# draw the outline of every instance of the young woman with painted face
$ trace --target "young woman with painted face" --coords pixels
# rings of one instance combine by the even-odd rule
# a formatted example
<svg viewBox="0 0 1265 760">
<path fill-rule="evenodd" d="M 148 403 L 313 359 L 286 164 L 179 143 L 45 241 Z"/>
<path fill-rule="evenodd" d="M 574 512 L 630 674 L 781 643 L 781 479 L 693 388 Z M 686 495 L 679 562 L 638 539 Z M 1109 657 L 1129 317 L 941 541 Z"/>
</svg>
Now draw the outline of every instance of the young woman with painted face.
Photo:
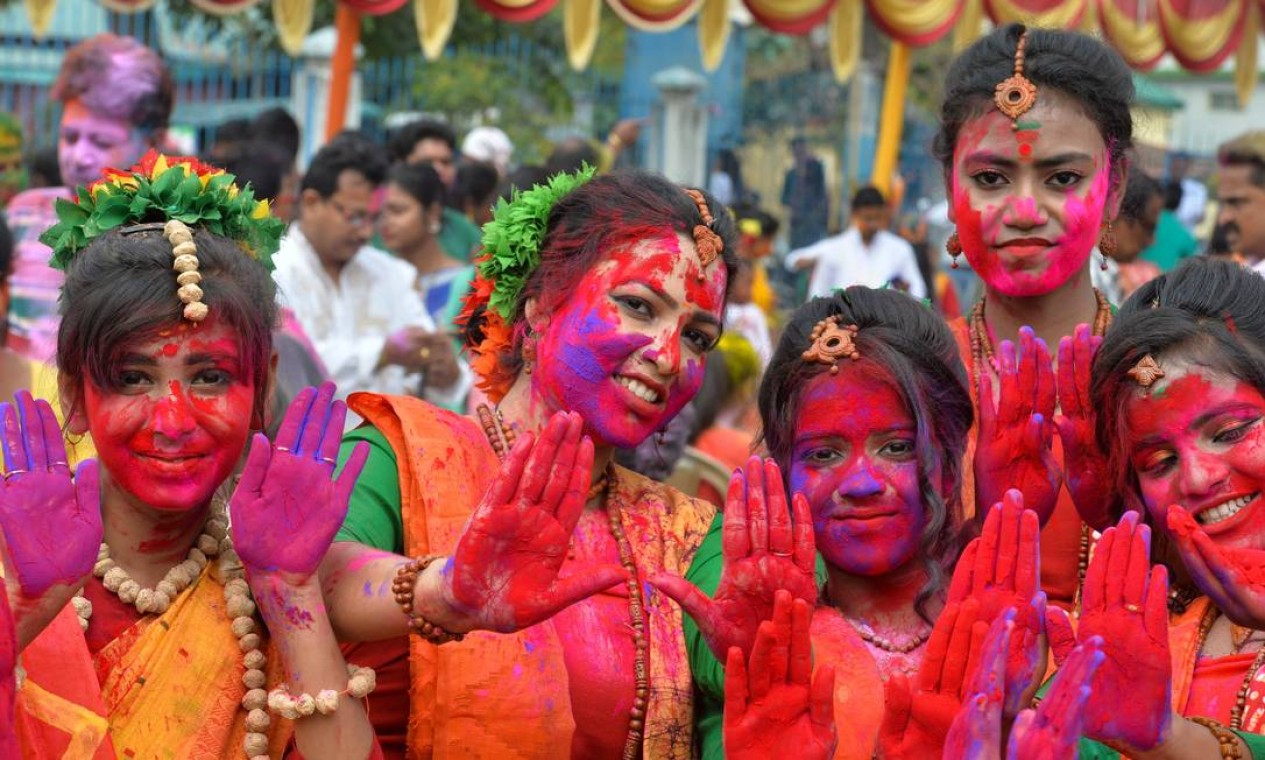
<svg viewBox="0 0 1265 760">
<path fill-rule="evenodd" d="M 60 756 L 71 744 L 86 757 L 278 757 L 292 736 L 304 757 L 380 757 L 362 702 L 368 672 L 351 677 L 326 614 L 315 570 L 346 510 L 347 499 L 366 452 L 358 451 L 339 479 L 331 477 L 345 410 L 329 384 L 302 392 L 288 410 L 274 446 L 260 433 L 275 362 L 271 347 L 276 292 L 261 257 L 275 249 L 281 225 L 226 177 L 185 158 L 178 163 L 150 154 L 144 168 L 109 176 L 91 190 L 91 203 L 60 208 L 62 222 L 45 236 L 65 270 L 57 362 L 70 433 L 93 437 L 100 459 L 84 461 L 72 478 L 58 424 L 48 404 L 24 392 L 2 406 L 5 477 L 0 495 L 6 582 L 14 607 L 26 681 L 18 695 L 18 721 L 24 757 Z M 317 713 L 291 722 L 293 699 L 302 697 Z M 236 488 L 229 482 L 250 442 L 250 450 Z"/>
<path fill-rule="evenodd" d="M 724 675 L 714 654 L 750 647 L 754 624 L 767 615 L 776 589 L 785 588 L 800 598 L 818 601 L 811 624 L 817 661 L 832 662 L 847 688 L 835 695 L 840 757 L 872 757 L 884 715 L 884 682 L 899 674 L 912 677 L 918 669 L 934 623 L 944 603 L 949 572 L 962 547 L 961 462 L 973 416 L 964 370 L 952 334 L 935 313 L 898 291 L 854 287 L 828 298 L 816 298 L 793 314 L 766 373 L 758 396 L 765 442 L 773 459 L 754 459 L 733 477 L 725 510 L 728 525 L 717 520 L 685 579 L 655 576 L 654 583 L 680 601 L 689 614 L 686 637 L 696 682 L 707 699 L 701 707 L 700 727 L 705 757 L 722 757 L 720 717 Z M 819 601 L 813 577 L 814 547 L 824 560 L 825 584 Z"/>
<path fill-rule="evenodd" d="M 971 457 L 974 498 L 967 498 L 967 508 L 995 503 L 1008 487 L 1023 490 L 1026 504 L 1043 515 L 1042 578 L 1052 601 L 1072 603 L 1085 560 L 1089 536 L 1077 511 L 1098 528 L 1105 527 L 1105 464 L 1093 445 L 1092 422 L 1086 403 L 1090 356 L 1110 317 L 1110 305 L 1091 287 L 1089 269 L 1095 245 L 1110 246 L 1112 224 L 1124 186 L 1133 131 L 1129 105 L 1133 92 L 1130 70 L 1113 50 L 1087 35 L 1009 25 L 1000 28 L 967 49 L 950 68 L 934 152 L 944 165 L 951 218 L 958 227 L 948 246 L 951 255 L 964 255 L 985 282 L 985 293 L 968 317 L 952 324 L 977 397 L 981 388 L 996 387 L 996 370 L 1008 360 L 994 345 L 1019 335 L 1023 395 L 1017 408 L 1001 415 L 1006 423 L 972 436 Z M 1048 356 L 1057 343 L 1057 372 L 1050 371 Z M 1056 426 L 1061 447 L 1052 440 Z"/>
<path fill-rule="evenodd" d="M 1110 623 L 1105 662 L 1090 700 L 1105 705 L 1127 705 L 1163 728 L 1161 744 L 1145 757 L 1217 757 L 1217 733 L 1190 721 L 1209 718 L 1235 733 L 1256 757 L 1265 753 L 1265 704 L 1259 682 L 1265 675 L 1265 574 L 1265 451 L 1261 439 L 1265 414 L 1265 325 L 1260 306 L 1265 296 L 1265 279 L 1230 262 L 1199 258 L 1142 286 L 1120 311 L 1095 360 L 1091 401 L 1100 412 L 1096 436 L 1111 460 L 1119 509 L 1138 509 L 1154 531 L 1151 558 L 1167 567 L 1172 579 L 1168 636 L 1114 657 L 1109 647 L 1141 616 L 1128 616 Z M 1125 663 L 1125 667 L 1111 668 L 1113 658 Z M 1147 661 L 1164 667 L 1138 667 Z"/>
<path fill-rule="evenodd" d="M 366 472 L 356 488 L 347 522 L 325 565 L 329 603 L 343 638 L 367 641 L 396 637 L 376 646 L 386 683 L 370 709 L 390 752 L 464 756 L 686 758 L 693 753 L 692 691 L 677 605 L 641 582 L 653 572 L 683 573 L 710 524 L 715 508 L 610 464 L 614 449 L 634 446 L 663 427 L 700 388 L 706 354 L 717 341 L 736 238 L 732 219 L 701 192 L 691 194 L 653 174 L 615 172 L 590 180 L 563 174 L 502 206 L 483 234 L 486 251 L 467 311 L 467 337 L 481 386 L 497 406 L 470 419 L 443 412 L 415 399 L 353 394 L 349 405 L 369 423 L 347 437 L 372 447 Z M 408 615 L 383 591 L 394 579 Z M 425 558 L 404 569 L 397 553 Z M 410 616 L 421 633 L 405 642 Z"/>
</svg>

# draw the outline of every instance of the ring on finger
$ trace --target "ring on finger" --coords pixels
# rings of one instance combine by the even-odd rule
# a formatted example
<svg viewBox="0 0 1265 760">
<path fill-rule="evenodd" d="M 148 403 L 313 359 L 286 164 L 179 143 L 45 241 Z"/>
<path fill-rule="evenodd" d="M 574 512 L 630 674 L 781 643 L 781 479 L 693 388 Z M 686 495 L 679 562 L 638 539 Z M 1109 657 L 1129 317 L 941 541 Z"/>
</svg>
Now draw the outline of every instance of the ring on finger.
<svg viewBox="0 0 1265 760">
<path fill-rule="evenodd" d="M 419 355 L 422 361 L 427 361 L 431 355 L 431 351 L 428 347 L 424 347 L 419 350 Z"/>
<path fill-rule="evenodd" d="M 318 459 L 323 462 L 332 465 L 337 465 L 337 460 L 330 457 L 326 457 L 323 456 Z"/>
<path fill-rule="evenodd" d="M 21 469 L 13 469 L 8 471 L 3 475 L 6 480 L 10 477 L 15 476 L 22 474 L 26 474 L 29 470 Z"/>
<path fill-rule="evenodd" d="M 783 557 L 791 557 L 793 553 L 782 551 L 770 550 L 770 554 L 774 556 Z"/>
<path fill-rule="evenodd" d="M 1142 612 L 1142 608 L 1140 605 L 1133 603 L 1125 603 L 1124 608 L 1128 611 L 1134 613 L 1138 613 Z"/>
<path fill-rule="evenodd" d="M 287 447 L 280 445 L 275 445 L 274 450 L 288 453 L 292 453 L 291 449 Z"/>
</svg>

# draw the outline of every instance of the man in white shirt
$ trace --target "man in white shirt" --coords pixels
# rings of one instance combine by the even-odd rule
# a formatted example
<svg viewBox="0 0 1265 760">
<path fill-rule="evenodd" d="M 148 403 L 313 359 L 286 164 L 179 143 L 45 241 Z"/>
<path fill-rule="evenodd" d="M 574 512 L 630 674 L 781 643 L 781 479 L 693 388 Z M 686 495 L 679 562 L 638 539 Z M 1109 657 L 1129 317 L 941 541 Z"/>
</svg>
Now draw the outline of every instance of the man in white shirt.
<svg viewBox="0 0 1265 760">
<path fill-rule="evenodd" d="M 356 391 L 418 395 L 449 405 L 466 394 L 470 380 L 456 362 L 450 337 L 436 330 L 415 287 L 418 271 L 411 265 L 367 244 L 374 228 L 373 195 L 386 176 L 386 157 L 375 144 L 356 134 L 344 133 L 318 151 L 301 183 L 297 221 L 291 225 L 275 258 L 275 278 L 285 305 L 290 307 L 337 384 L 340 398 Z"/>
<path fill-rule="evenodd" d="M 888 231 L 888 206 L 880 191 L 871 185 L 858 190 L 852 201 L 851 224 L 845 232 L 792 252 L 786 257 L 786 267 L 798 271 L 813 266 L 807 297 L 827 296 L 836 290 L 854 285 L 863 285 L 875 288 L 892 286 L 906 291 L 915 298 L 926 298 L 927 290 L 911 245 L 899 236 Z"/>
</svg>

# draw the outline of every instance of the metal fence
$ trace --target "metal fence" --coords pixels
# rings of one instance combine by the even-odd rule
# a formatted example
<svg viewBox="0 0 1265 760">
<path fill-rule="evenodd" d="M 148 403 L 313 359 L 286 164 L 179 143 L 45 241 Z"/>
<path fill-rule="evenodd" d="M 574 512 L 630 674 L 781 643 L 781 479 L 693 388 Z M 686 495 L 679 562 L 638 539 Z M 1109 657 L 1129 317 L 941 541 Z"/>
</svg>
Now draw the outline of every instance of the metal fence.
<svg viewBox="0 0 1265 760">
<path fill-rule="evenodd" d="M 64 52 L 80 40 L 102 31 L 132 36 L 163 52 L 177 86 L 172 125 L 201 151 L 212 142 L 218 126 L 234 118 L 248 118 L 269 107 L 282 104 L 296 114 L 294 79 L 304 63 L 274 49 L 262 49 L 247 42 L 218 38 L 209 45 L 195 24 L 174 22 L 159 9 L 136 14 L 115 14 L 88 0 L 61 0 L 50 32 L 43 41 L 33 39 L 19 2 L 0 12 L 0 108 L 22 119 L 31 151 L 55 146 L 60 107 L 49 94 Z M 447 50 L 447 56 L 462 54 L 494 62 L 524 87 L 543 70 L 558 71 L 574 101 L 584 104 L 590 130 L 608 129 L 617 112 L 620 81 L 591 73 L 576 74 L 566 69 L 564 51 L 528 43 L 511 34 L 491 45 Z M 358 69 L 362 99 L 362 128 L 372 136 L 383 137 L 390 114 L 428 111 L 425 83 L 427 63 L 418 55 L 361 60 Z"/>
</svg>

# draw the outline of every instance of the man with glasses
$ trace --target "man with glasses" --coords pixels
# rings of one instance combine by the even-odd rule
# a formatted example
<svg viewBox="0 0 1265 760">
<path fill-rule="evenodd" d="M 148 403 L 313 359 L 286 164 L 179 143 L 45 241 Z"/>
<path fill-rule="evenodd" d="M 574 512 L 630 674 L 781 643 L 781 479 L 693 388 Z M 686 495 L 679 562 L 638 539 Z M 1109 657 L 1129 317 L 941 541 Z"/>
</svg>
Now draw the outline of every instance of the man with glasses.
<svg viewBox="0 0 1265 760">
<path fill-rule="evenodd" d="M 316 153 L 300 186 L 297 221 L 291 225 L 275 258 L 275 277 L 284 305 L 292 310 L 339 389 L 340 397 L 361 390 L 392 394 L 419 394 L 437 403 L 452 404 L 464 396 L 469 386 L 468 375 L 460 369 L 448 336 L 436 330 L 415 287 L 417 272 L 410 264 L 369 245 L 376 220 L 375 191 L 384 181 L 388 164 L 380 147 L 358 134 L 344 132 Z"/>
</svg>

